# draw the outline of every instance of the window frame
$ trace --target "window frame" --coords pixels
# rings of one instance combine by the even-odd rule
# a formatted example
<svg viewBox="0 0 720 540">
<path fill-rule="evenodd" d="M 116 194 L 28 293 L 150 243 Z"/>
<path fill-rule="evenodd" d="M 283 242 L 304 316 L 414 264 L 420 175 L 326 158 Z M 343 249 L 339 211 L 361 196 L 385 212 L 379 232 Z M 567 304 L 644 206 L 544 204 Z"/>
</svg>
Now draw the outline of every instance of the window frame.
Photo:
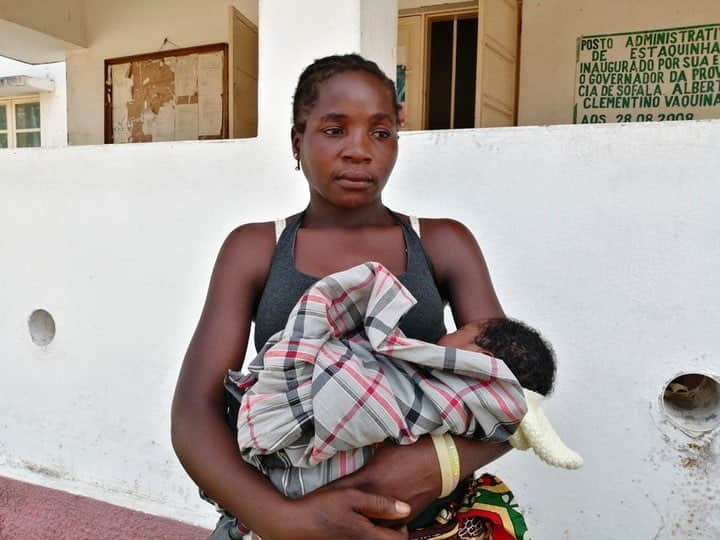
<svg viewBox="0 0 720 540">
<path fill-rule="evenodd" d="M 421 66 L 422 72 L 420 78 L 423 84 L 421 109 L 421 123 L 420 130 L 427 130 L 429 121 L 429 109 L 428 105 L 430 76 L 430 49 L 432 23 L 438 21 L 451 21 L 466 18 L 479 18 L 479 2 L 475 0 L 454 4 L 442 4 L 399 10 L 397 18 L 416 16 L 421 16 L 422 33 L 421 50 L 422 62 Z M 457 23 L 454 21 L 453 56 L 451 91 L 451 104 L 454 105 L 456 46 L 456 35 Z M 451 127 L 454 121 L 453 109 L 450 110 Z M 476 75 L 476 81 L 479 81 L 479 70 Z"/>
<path fill-rule="evenodd" d="M 0 134 L 5 134 L 7 137 L 7 147 L 5 148 L 0 147 L 0 150 L 4 149 L 8 149 L 12 147 L 11 145 L 12 133 L 11 127 L 12 125 L 12 121 L 10 117 L 12 108 L 9 102 L 6 106 L 6 100 L 0 99 L 0 107 L 3 107 L 5 110 L 5 118 L 6 124 L 5 129 L 0 129 Z"/>
<path fill-rule="evenodd" d="M 39 95 L 31 95 L 20 98 L 0 98 L 0 106 L 6 106 L 6 115 L 7 125 L 5 130 L 0 130 L 0 133 L 6 133 L 8 137 L 8 144 L 7 149 L 17 149 L 17 134 L 28 133 L 40 133 L 40 147 L 42 147 L 42 108 L 40 116 L 40 127 L 36 128 L 16 129 L 16 117 L 15 106 L 19 105 L 37 103 L 41 106 Z"/>
<path fill-rule="evenodd" d="M 417 91 L 406 87 L 406 96 L 414 95 L 413 103 L 420 101 L 405 112 L 408 119 L 412 118 L 412 124 L 400 129 L 413 131 L 429 129 L 430 34 L 432 21 L 460 19 L 477 16 L 478 23 L 477 60 L 475 79 L 475 117 L 473 123 L 473 128 L 508 126 L 517 126 L 518 118 L 520 51 L 523 0 L 473 0 L 451 4 L 439 4 L 398 10 L 398 34 L 402 30 L 405 36 L 415 33 L 420 34 L 415 50 L 410 54 L 411 47 L 407 47 L 408 63 L 413 57 Z M 511 70 L 504 70 L 504 74 L 512 84 L 500 89 L 482 74 L 491 60 L 498 58 L 504 65 L 512 65 Z M 489 19 L 510 16 L 516 18 L 514 36 L 504 35 L 487 26 Z M 454 111 L 450 110 L 450 118 L 454 127 Z M 455 48 L 452 61 L 458 61 Z M 503 14 L 501 8 L 510 8 L 509 12 Z M 455 91 L 452 87 L 451 96 L 455 98 Z M 398 47 L 406 42 L 398 40 Z M 458 44 L 455 35 L 453 45 Z"/>
</svg>

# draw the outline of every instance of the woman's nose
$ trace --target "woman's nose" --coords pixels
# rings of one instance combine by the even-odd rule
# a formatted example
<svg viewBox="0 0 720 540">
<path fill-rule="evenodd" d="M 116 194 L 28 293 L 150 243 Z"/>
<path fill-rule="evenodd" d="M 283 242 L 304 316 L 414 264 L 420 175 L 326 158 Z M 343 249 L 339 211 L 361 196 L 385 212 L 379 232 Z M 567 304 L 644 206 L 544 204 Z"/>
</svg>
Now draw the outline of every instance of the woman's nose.
<svg viewBox="0 0 720 540">
<path fill-rule="evenodd" d="M 354 162 L 368 162 L 372 161 L 371 142 L 367 134 L 358 132 L 351 133 L 346 137 L 342 155 L 343 158 Z"/>
</svg>

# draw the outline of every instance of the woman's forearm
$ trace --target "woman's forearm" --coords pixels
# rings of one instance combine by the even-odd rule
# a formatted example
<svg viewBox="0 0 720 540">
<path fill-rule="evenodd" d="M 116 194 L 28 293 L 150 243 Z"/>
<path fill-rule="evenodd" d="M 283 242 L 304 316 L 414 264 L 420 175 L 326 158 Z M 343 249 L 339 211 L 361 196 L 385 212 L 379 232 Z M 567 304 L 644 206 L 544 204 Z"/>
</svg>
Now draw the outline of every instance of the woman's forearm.
<svg viewBox="0 0 720 540">
<path fill-rule="evenodd" d="M 507 442 L 500 443 L 483 440 L 479 441 L 457 436 L 453 437 L 460 459 L 460 478 L 464 478 L 470 475 L 476 470 L 485 466 L 506 453 L 513 448 Z"/>
<path fill-rule="evenodd" d="M 441 494 L 441 474 L 436 452 L 428 434 L 422 437 L 414 444 L 403 446 L 392 444 L 384 444 L 376 452 L 372 459 L 361 469 L 332 483 L 329 487 L 360 489 L 372 493 L 395 497 L 412 505 L 414 517 Z M 453 436 L 459 454 L 461 465 L 460 478 L 465 478 L 507 452 L 511 447 L 506 443 L 472 440 L 457 436 Z"/>
<path fill-rule="evenodd" d="M 287 501 L 259 472 L 241 459 L 235 440 L 222 415 L 208 406 L 200 404 L 182 406 L 175 404 L 173 408 L 172 421 L 172 442 L 177 455 L 185 469 L 191 477 L 211 498 L 253 530 L 262 531 L 267 528 L 268 508 L 276 508 Z"/>
</svg>

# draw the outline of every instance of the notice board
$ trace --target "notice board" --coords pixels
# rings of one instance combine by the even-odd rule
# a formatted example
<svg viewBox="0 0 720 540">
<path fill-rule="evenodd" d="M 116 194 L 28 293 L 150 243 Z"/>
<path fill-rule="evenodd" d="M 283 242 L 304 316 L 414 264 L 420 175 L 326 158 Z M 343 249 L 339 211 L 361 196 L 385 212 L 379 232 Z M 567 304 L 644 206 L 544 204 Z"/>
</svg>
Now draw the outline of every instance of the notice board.
<svg viewBox="0 0 720 540">
<path fill-rule="evenodd" d="M 228 138 L 228 45 L 224 43 L 184 48 L 105 60 L 105 143 L 128 143 L 162 141 L 215 139 Z"/>
<path fill-rule="evenodd" d="M 574 123 L 601 123 L 682 120 L 720 118 L 720 23 L 695 26 L 587 36 L 581 36 L 577 41 L 575 99 L 573 115 Z"/>
</svg>

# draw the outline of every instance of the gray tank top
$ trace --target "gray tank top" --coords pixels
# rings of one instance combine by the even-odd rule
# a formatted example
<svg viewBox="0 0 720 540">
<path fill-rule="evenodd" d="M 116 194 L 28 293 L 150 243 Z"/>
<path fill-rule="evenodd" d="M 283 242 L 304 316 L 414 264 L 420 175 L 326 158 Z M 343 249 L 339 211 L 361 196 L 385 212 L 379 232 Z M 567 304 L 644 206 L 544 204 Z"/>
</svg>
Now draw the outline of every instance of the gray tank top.
<svg viewBox="0 0 720 540">
<path fill-rule="evenodd" d="M 278 240 L 273 257 L 269 275 L 255 313 L 255 328 L 254 339 L 256 350 L 260 350 L 269 338 L 284 327 L 292 309 L 302 294 L 319 279 L 296 270 L 294 258 L 296 236 L 304 216 L 304 212 L 284 229 Z M 406 271 L 398 276 L 399 281 L 407 288 L 418 302 L 403 318 L 400 323 L 401 330 L 409 337 L 433 343 L 446 334 L 443 311 L 444 304 L 436 285 L 429 261 L 419 237 L 412 228 L 395 214 L 390 213 L 402 228 L 407 252 Z"/>
</svg>

